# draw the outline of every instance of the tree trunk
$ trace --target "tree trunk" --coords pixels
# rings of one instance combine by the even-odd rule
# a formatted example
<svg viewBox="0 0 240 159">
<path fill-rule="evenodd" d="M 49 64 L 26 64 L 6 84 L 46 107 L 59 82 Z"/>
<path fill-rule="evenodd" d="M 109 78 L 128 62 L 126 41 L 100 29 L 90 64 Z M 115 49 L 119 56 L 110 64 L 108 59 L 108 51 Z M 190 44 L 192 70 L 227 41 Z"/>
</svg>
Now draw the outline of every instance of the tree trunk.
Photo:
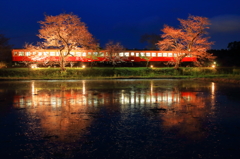
<svg viewBox="0 0 240 159">
<path fill-rule="evenodd" d="M 178 59 L 175 64 L 174 69 L 179 69 L 180 61 Z"/>
<path fill-rule="evenodd" d="M 61 57 L 60 60 L 60 67 L 61 71 L 65 71 L 66 70 L 65 65 L 65 61 L 64 57 Z"/>
<path fill-rule="evenodd" d="M 146 67 L 148 67 L 148 65 L 149 61 L 146 61 Z"/>
</svg>

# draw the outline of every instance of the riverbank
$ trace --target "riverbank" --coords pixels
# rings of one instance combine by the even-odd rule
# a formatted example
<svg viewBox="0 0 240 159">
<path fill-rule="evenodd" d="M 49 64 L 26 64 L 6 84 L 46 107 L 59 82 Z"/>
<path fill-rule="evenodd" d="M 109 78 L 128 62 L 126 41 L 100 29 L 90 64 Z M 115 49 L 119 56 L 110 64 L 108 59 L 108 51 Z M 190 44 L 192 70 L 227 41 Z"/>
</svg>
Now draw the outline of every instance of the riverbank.
<svg viewBox="0 0 240 159">
<path fill-rule="evenodd" d="M 177 70 L 171 67 L 156 68 L 136 67 L 120 67 L 116 68 L 108 67 L 100 68 L 102 67 L 95 67 L 93 68 L 69 68 L 68 67 L 66 71 L 62 71 L 58 68 L 39 68 L 35 69 L 25 68 L 12 68 L 0 69 L 0 80 L 82 80 L 93 79 L 97 80 L 110 79 L 188 79 L 208 81 L 219 82 L 240 83 L 240 73 L 239 69 L 233 68 L 218 68 L 218 69 L 206 67 L 202 68 L 197 67 L 181 68 Z"/>
</svg>

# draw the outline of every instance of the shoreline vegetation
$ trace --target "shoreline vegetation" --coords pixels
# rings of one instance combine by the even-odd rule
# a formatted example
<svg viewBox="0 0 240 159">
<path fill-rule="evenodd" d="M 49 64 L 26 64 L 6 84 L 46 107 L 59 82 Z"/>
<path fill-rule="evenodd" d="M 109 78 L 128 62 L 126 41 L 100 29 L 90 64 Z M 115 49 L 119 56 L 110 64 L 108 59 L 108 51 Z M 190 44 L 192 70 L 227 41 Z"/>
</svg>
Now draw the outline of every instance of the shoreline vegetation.
<svg viewBox="0 0 240 159">
<path fill-rule="evenodd" d="M 177 70 L 172 67 L 160 67 L 154 68 L 148 67 L 150 68 L 144 67 L 103 67 L 83 68 L 79 68 L 67 68 L 66 71 L 62 71 L 58 68 L 34 68 L 36 69 L 28 68 L 4 68 L 0 69 L 0 80 L 74 80 L 93 79 L 97 80 L 108 79 L 188 79 L 208 81 L 217 82 L 240 83 L 240 68 L 236 68 L 230 67 L 226 68 L 198 67 L 182 67 Z"/>
</svg>

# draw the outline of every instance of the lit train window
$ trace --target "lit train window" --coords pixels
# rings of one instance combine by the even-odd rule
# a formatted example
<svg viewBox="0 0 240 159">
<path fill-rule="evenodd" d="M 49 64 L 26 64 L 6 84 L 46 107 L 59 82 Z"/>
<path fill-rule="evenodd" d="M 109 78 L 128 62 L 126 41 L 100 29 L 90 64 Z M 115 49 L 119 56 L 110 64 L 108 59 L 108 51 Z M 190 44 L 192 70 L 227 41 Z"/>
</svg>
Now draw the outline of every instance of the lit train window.
<svg viewBox="0 0 240 159">
<path fill-rule="evenodd" d="M 24 56 L 24 52 L 19 52 L 19 56 Z"/>
<path fill-rule="evenodd" d="M 60 52 L 56 52 L 56 56 L 59 56 L 60 54 Z"/>
<path fill-rule="evenodd" d="M 143 52 L 139 53 L 142 55 L 140 56 L 145 56 L 145 53 L 141 53 Z"/>
<path fill-rule="evenodd" d="M 136 53 L 136 57 L 139 57 L 139 53 Z"/>
<path fill-rule="evenodd" d="M 30 52 L 26 52 L 26 56 L 30 56 Z"/>
<path fill-rule="evenodd" d="M 90 52 L 88 52 L 88 55 L 92 55 L 92 53 Z"/>
<path fill-rule="evenodd" d="M 83 51 L 82 56 L 86 56 L 86 52 L 84 52 Z"/>
<path fill-rule="evenodd" d="M 174 53 L 174 57 L 177 57 L 177 55 L 178 54 Z"/>
<path fill-rule="evenodd" d="M 104 56 L 104 52 L 100 52 L 100 56 Z"/>
<path fill-rule="evenodd" d="M 150 53 L 146 53 L 146 56 L 150 57 L 151 54 Z"/>
<path fill-rule="evenodd" d="M 98 55 L 98 52 L 96 52 L 92 53 L 96 56 Z"/>
<path fill-rule="evenodd" d="M 180 53 L 181 56 L 185 55 L 185 53 Z"/>
<path fill-rule="evenodd" d="M 122 58 L 123 54 L 122 51 L 120 54 L 119 52 L 119 56 L 121 56 Z"/>
<path fill-rule="evenodd" d="M 125 55 L 126 56 L 128 57 L 129 56 L 129 52 L 126 52 Z"/>
<path fill-rule="evenodd" d="M 50 54 L 47 52 L 42 53 L 46 56 Z"/>
<path fill-rule="evenodd" d="M 162 57 L 162 53 L 158 53 L 158 57 Z"/>
<path fill-rule="evenodd" d="M 168 53 L 168 57 L 172 57 L 172 53 Z"/>
<path fill-rule="evenodd" d="M 55 52 L 50 52 L 50 56 L 55 56 Z"/>
<path fill-rule="evenodd" d="M 38 52 L 38 55 L 41 56 L 42 54 L 42 52 Z"/>
<path fill-rule="evenodd" d="M 134 56 L 136 54 L 133 52 L 131 52 L 131 56 Z"/>
<path fill-rule="evenodd" d="M 70 52 L 71 57 L 72 56 L 75 56 L 75 52 Z"/>
<path fill-rule="evenodd" d="M 32 52 L 32 55 L 36 55 L 37 53 L 36 52 Z"/>
<path fill-rule="evenodd" d="M 156 53 L 152 53 L 152 57 L 156 57 Z"/>
<path fill-rule="evenodd" d="M 81 52 L 76 52 L 76 56 L 81 56 Z"/>
<path fill-rule="evenodd" d="M 18 55 L 18 52 L 14 52 L 14 56 Z"/>
<path fill-rule="evenodd" d="M 167 53 L 163 53 L 163 57 L 167 57 Z"/>
</svg>

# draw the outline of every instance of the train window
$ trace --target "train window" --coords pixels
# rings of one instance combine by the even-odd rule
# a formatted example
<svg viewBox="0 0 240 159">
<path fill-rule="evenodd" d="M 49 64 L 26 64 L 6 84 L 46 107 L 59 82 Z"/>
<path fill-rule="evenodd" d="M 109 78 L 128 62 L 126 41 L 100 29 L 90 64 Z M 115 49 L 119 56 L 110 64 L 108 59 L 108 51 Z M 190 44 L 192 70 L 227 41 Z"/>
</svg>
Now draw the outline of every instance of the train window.
<svg viewBox="0 0 240 159">
<path fill-rule="evenodd" d="M 122 58 L 123 54 L 122 51 L 120 54 L 119 52 L 119 56 L 121 56 Z"/>
<path fill-rule="evenodd" d="M 100 56 L 104 56 L 104 52 L 100 52 Z"/>
<path fill-rule="evenodd" d="M 18 55 L 18 52 L 14 52 L 14 56 Z"/>
<path fill-rule="evenodd" d="M 150 53 L 146 53 L 146 56 L 149 57 L 152 55 Z"/>
<path fill-rule="evenodd" d="M 177 53 L 174 53 L 174 57 L 177 57 Z"/>
<path fill-rule="evenodd" d="M 168 53 L 168 57 L 172 57 L 172 53 Z"/>
<path fill-rule="evenodd" d="M 37 53 L 36 52 L 32 52 L 32 55 L 36 55 Z"/>
<path fill-rule="evenodd" d="M 30 56 L 30 52 L 26 52 L 26 56 Z"/>
<path fill-rule="evenodd" d="M 94 52 L 92 53 L 96 56 L 99 55 L 98 52 Z"/>
<path fill-rule="evenodd" d="M 152 57 L 156 57 L 156 53 L 152 53 Z"/>
<path fill-rule="evenodd" d="M 134 56 L 136 54 L 133 52 L 131 52 L 131 56 Z"/>
<path fill-rule="evenodd" d="M 86 52 L 84 52 L 83 51 L 82 56 L 86 56 Z"/>
<path fill-rule="evenodd" d="M 92 55 L 92 53 L 90 52 L 88 52 L 88 55 Z"/>
<path fill-rule="evenodd" d="M 142 55 L 140 56 L 145 56 L 145 53 L 141 53 L 143 52 L 139 53 Z"/>
<path fill-rule="evenodd" d="M 76 56 L 81 56 L 81 52 L 76 52 Z"/>
<path fill-rule="evenodd" d="M 129 56 L 129 52 L 126 52 L 125 55 L 126 56 L 128 57 Z"/>
<path fill-rule="evenodd" d="M 75 56 L 75 52 L 70 52 L 71 57 L 72 56 Z"/>
<path fill-rule="evenodd" d="M 49 52 L 45 52 L 43 53 L 45 56 L 49 55 Z"/>
<path fill-rule="evenodd" d="M 167 53 L 163 53 L 163 57 L 167 57 Z"/>
<path fill-rule="evenodd" d="M 158 57 L 162 57 L 162 53 L 158 53 Z"/>
<path fill-rule="evenodd" d="M 55 56 L 55 52 L 50 52 L 50 56 Z"/>
<path fill-rule="evenodd" d="M 60 52 L 56 52 L 56 56 L 59 56 L 60 54 Z"/>
<path fill-rule="evenodd" d="M 136 57 L 139 57 L 139 53 L 136 53 Z"/>
<path fill-rule="evenodd" d="M 38 52 L 38 55 L 41 56 L 42 54 L 42 52 Z"/>
<path fill-rule="evenodd" d="M 24 52 L 19 52 L 19 56 L 24 56 Z"/>
</svg>

